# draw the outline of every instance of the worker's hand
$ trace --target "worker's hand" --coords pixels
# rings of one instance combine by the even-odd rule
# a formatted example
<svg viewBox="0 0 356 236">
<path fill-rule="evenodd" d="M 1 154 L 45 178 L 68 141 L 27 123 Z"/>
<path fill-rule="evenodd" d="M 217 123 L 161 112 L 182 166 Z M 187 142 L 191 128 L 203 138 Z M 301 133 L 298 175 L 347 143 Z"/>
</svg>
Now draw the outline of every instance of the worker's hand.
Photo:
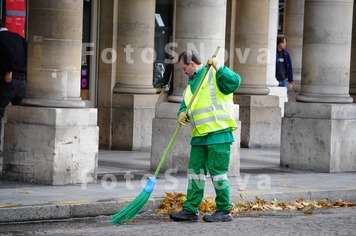
<svg viewBox="0 0 356 236">
<path fill-rule="evenodd" d="M 179 124 L 184 126 L 189 123 L 189 119 L 187 115 L 186 116 L 185 112 L 181 112 L 178 117 L 178 122 Z"/>
<path fill-rule="evenodd" d="M 293 88 L 293 84 L 291 83 L 289 83 L 288 86 L 289 89 L 292 89 Z"/>
<path fill-rule="evenodd" d="M 214 67 L 215 70 L 218 71 L 220 67 L 218 60 L 214 57 L 213 58 L 209 58 L 208 60 L 208 64 Z"/>
<path fill-rule="evenodd" d="M 10 83 L 12 80 L 12 71 L 7 71 L 5 74 L 5 75 L 4 79 L 6 83 Z"/>
</svg>

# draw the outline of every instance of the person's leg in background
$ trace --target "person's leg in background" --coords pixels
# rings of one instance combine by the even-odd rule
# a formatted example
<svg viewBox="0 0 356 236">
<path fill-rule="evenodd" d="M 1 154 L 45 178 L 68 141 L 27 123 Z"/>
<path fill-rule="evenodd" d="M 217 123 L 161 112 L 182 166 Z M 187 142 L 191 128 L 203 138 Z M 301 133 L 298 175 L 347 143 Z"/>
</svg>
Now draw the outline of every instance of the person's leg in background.
<svg viewBox="0 0 356 236">
<path fill-rule="evenodd" d="M 10 82 L 12 83 L 7 83 L 2 79 L 0 79 L 0 146 L 2 151 L 3 143 L 3 131 L 2 133 L 3 127 L 3 120 L 5 113 L 6 108 L 13 99 L 15 97 L 17 97 L 16 86 L 16 82 L 14 81 Z M 21 101 L 22 100 L 18 101 L 21 102 Z M 15 104 L 18 105 L 20 104 Z"/>
<path fill-rule="evenodd" d="M 6 102 L 5 103 L 6 99 L 4 101 L 1 97 L 0 100 L 0 150 L 2 153 L 3 149 L 3 138 L 4 138 L 2 130 L 3 130 L 3 119 L 5 112 L 6 106 L 10 103 L 8 102 L 10 101 Z"/>
<path fill-rule="evenodd" d="M 0 80 L 0 150 L 2 150 L 3 146 L 3 138 L 4 136 L 2 132 L 3 128 L 3 116 L 4 118 L 6 107 L 9 105 L 10 101 L 12 105 L 21 105 L 22 98 L 26 96 L 26 75 L 21 73 L 22 74 L 13 73 L 12 82 L 8 83 L 6 83 L 1 77 Z"/>
<path fill-rule="evenodd" d="M 288 88 L 288 84 L 286 80 L 282 80 L 278 81 L 279 83 L 278 87 L 279 86 L 280 87 L 285 87 L 286 88 L 287 98 L 288 96 L 288 91 L 289 93 Z"/>
<path fill-rule="evenodd" d="M 3 128 L 3 123 L 2 121 L 4 116 L 5 108 L 0 108 L 0 152 L 4 151 L 3 150 L 3 136 L 2 132 Z"/>
</svg>

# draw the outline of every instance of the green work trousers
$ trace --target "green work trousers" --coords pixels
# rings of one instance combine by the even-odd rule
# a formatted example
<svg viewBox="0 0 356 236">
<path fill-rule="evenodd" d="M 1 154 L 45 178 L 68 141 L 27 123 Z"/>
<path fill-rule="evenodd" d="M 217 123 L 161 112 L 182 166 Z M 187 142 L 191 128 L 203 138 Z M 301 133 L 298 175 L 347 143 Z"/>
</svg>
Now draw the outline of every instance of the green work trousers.
<svg viewBox="0 0 356 236">
<path fill-rule="evenodd" d="M 205 177 L 208 171 L 212 179 L 215 190 L 216 196 L 215 200 L 216 204 L 216 211 L 230 211 L 231 206 L 230 199 L 230 191 L 227 176 L 230 158 L 230 143 L 224 143 L 220 144 L 216 144 L 196 146 L 192 146 L 190 155 L 190 159 L 188 167 L 188 182 L 187 199 L 184 204 L 183 209 L 198 213 L 199 206 L 203 198 L 205 182 Z"/>
</svg>

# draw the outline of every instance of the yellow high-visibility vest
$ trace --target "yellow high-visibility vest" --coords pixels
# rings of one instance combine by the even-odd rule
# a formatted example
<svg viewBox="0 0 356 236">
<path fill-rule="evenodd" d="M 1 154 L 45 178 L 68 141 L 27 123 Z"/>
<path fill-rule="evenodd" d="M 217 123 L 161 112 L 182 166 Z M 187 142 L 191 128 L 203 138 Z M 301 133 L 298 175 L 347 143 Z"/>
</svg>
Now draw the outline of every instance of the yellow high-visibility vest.
<svg viewBox="0 0 356 236">
<path fill-rule="evenodd" d="M 192 128 L 192 137 L 204 136 L 208 133 L 218 131 L 223 129 L 230 128 L 234 131 L 237 127 L 236 122 L 234 118 L 233 99 L 233 93 L 226 95 L 221 92 L 218 88 L 216 78 L 216 71 L 211 67 L 196 96 L 188 112 L 189 117 Z M 189 83 L 184 92 L 183 97 L 185 104 L 189 104 L 190 101 L 193 96 Z"/>
</svg>

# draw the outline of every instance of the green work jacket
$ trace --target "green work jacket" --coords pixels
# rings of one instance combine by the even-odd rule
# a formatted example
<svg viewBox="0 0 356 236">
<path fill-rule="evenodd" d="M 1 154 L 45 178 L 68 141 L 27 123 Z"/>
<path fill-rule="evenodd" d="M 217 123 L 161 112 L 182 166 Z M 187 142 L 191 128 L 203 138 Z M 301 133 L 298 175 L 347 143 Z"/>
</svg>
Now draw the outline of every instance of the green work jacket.
<svg viewBox="0 0 356 236">
<path fill-rule="evenodd" d="M 227 67 L 221 65 L 220 70 L 216 72 L 216 85 L 220 92 L 227 95 L 232 93 L 238 89 L 241 83 L 241 78 L 238 74 L 231 70 Z M 232 127 L 224 129 L 209 133 L 203 136 L 192 137 L 191 145 L 207 145 L 221 143 L 230 143 L 234 141 L 232 133 Z M 196 71 L 193 77 L 188 79 L 188 84 L 193 94 L 196 90 L 199 83 L 207 68 L 205 66 L 200 69 Z M 187 106 L 183 99 L 178 114 L 186 110 Z"/>
</svg>

